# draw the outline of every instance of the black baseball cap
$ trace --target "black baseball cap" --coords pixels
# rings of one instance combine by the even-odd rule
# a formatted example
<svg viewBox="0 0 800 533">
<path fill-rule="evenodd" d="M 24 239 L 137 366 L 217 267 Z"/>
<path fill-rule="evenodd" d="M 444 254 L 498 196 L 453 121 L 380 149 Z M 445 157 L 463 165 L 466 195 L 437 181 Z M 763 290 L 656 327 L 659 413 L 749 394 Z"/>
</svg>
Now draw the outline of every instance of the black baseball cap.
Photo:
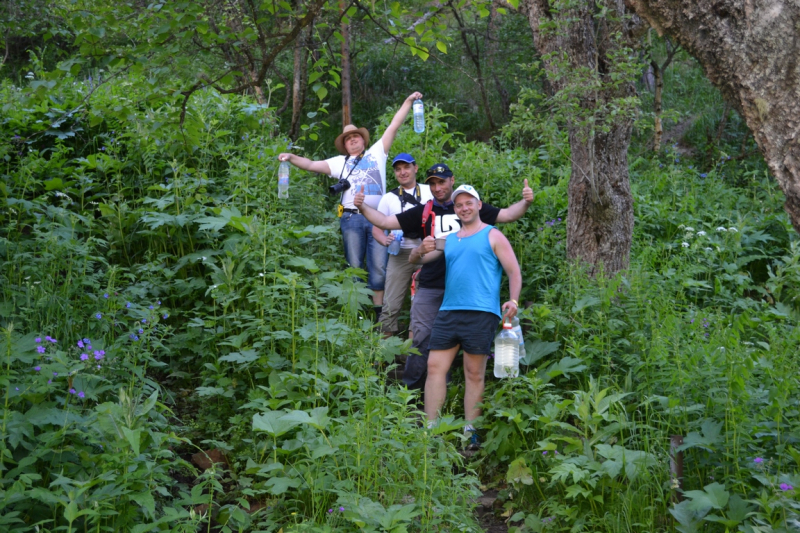
<svg viewBox="0 0 800 533">
<path fill-rule="evenodd" d="M 444 179 L 453 177 L 453 173 L 450 169 L 447 164 L 443 163 L 438 163 L 430 167 L 426 172 L 426 181 L 433 177 L 440 178 Z"/>
</svg>

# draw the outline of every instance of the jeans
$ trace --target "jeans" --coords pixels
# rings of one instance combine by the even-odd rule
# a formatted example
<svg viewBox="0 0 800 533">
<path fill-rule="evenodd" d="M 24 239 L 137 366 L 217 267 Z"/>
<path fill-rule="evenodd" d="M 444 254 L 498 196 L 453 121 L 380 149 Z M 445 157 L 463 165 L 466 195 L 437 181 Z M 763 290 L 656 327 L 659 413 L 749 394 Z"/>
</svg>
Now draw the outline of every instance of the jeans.
<svg viewBox="0 0 800 533">
<path fill-rule="evenodd" d="M 340 227 L 342 235 L 346 262 L 352 267 L 365 269 L 368 273 L 367 287 L 372 290 L 379 291 L 384 291 L 386 268 L 388 257 L 388 249 L 376 241 L 372 235 L 373 225 L 367 221 L 363 215 L 345 212 L 340 219 Z"/>
</svg>

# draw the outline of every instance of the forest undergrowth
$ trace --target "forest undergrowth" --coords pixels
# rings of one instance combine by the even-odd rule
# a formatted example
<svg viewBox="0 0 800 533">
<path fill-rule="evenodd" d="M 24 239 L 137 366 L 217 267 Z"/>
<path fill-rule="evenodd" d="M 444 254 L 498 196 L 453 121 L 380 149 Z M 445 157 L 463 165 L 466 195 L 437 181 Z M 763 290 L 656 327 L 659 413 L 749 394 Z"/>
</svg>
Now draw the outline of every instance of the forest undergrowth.
<svg viewBox="0 0 800 533">
<path fill-rule="evenodd" d="M 442 423 L 433 430 L 421 429 L 417 396 L 390 379 L 395 358 L 410 347 L 403 338 L 382 339 L 370 316 L 370 291 L 343 262 L 334 211 L 324 178 L 293 170 L 288 200 L 278 200 L 276 155 L 289 147 L 269 111 L 244 97 L 197 92 L 181 126 L 179 105 L 149 109 L 137 103 L 138 78 L 119 78 L 96 88 L 77 78 L 55 96 L 2 83 L 0 215 L 0 348 L 4 394 L 0 451 L 0 527 L 6 531 L 480 531 L 473 512 L 480 490 L 498 490 L 497 514 L 514 532 L 572 531 L 789 532 L 800 528 L 799 382 L 800 246 L 781 208 L 782 196 L 762 164 L 708 148 L 693 159 L 671 145 L 655 155 L 640 149 L 630 160 L 636 219 L 630 269 L 619 276 L 589 279 L 564 257 L 570 155 L 557 129 L 523 140 L 519 120 L 491 143 L 468 142 L 447 127 L 449 115 L 430 105 L 424 135 L 402 127 L 392 151 L 414 153 L 422 169 L 442 159 L 495 206 L 516 202 L 526 178 L 537 195 L 525 218 L 504 227 L 522 266 L 526 357 L 519 379 L 488 381 L 482 420 L 484 446 L 475 457 L 463 459 L 462 381 L 455 375 Z M 210 451 L 221 461 L 199 468 L 190 458 Z M 670 456 L 682 454 L 683 478 L 670 475 Z M 672 435 L 684 437 L 678 448 L 669 448 Z"/>
</svg>

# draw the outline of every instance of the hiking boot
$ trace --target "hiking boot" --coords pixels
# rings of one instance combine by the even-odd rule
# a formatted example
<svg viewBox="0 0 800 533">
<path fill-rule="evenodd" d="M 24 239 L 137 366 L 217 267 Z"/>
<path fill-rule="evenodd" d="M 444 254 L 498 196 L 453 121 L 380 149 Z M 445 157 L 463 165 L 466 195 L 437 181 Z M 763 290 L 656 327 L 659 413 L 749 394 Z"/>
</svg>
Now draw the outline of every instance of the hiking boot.
<svg viewBox="0 0 800 533">
<path fill-rule="evenodd" d="M 477 430 L 472 429 L 465 432 L 469 437 L 469 441 L 466 447 L 466 450 L 471 451 L 476 451 L 480 449 L 480 441 Z"/>
</svg>

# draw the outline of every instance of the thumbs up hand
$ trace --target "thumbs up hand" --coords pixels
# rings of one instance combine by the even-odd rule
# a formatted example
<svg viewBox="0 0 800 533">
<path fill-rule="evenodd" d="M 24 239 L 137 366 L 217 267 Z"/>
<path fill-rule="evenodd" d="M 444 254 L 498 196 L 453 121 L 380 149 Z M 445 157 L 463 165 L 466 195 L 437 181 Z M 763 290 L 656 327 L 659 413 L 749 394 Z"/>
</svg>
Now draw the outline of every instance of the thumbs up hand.
<svg viewBox="0 0 800 533">
<path fill-rule="evenodd" d="M 360 190 L 355 194 L 353 202 L 356 208 L 360 208 L 363 204 L 365 195 L 364 194 L 364 185 L 362 185 L 360 189 Z"/>
<path fill-rule="evenodd" d="M 534 195 L 533 190 L 529 187 L 527 178 L 526 180 L 525 178 L 522 193 L 523 199 L 528 205 L 532 203 L 534 199 Z"/>
</svg>

